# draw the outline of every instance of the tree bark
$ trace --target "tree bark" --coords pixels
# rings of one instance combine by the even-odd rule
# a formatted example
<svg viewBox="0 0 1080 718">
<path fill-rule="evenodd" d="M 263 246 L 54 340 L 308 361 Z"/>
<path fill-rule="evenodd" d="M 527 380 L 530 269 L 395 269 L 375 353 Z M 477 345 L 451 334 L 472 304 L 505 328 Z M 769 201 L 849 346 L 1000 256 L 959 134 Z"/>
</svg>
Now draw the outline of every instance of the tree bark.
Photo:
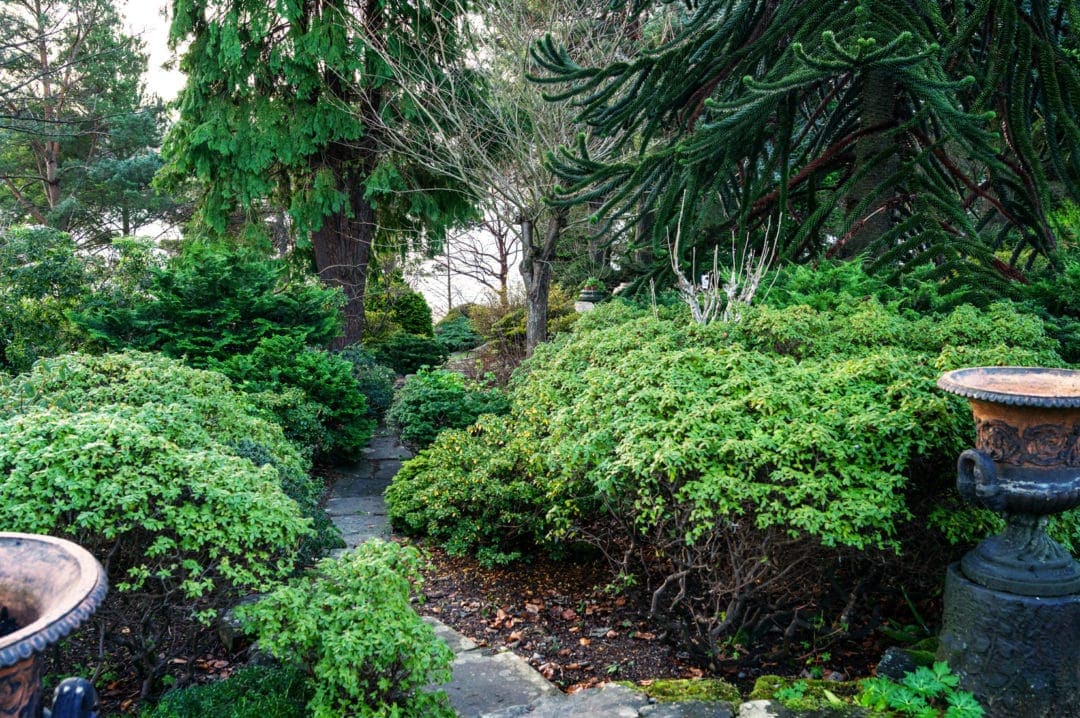
<svg viewBox="0 0 1080 718">
<path fill-rule="evenodd" d="M 521 219 L 523 252 L 521 270 L 526 290 L 526 356 L 531 355 L 537 345 L 547 340 L 548 301 L 551 278 L 551 264 L 559 238 L 567 220 L 566 209 L 554 209 L 550 217 L 543 242 L 536 242 L 532 219 L 526 218 Z"/>
<path fill-rule="evenodd" d="M 311 234 L 317 272 L 325 284 L 342 288 L 346 297 L 344 312 L 344 334 L 330 343 L 330 349 L 339 349 L 360 341 L 364 330 L 364 301 L 367 274 L 375 230 L 374 208 L 365 197 L 362 182 L 352 177 L 349 206 L 327 217 L 320 228 Z"/>
<path fill-rule="evenodd" d="M 862 80 L 859 123 L 862 130 L 873 130 L 858 140 L 856 146 L 856 171 L 867 170 L 854 184 L 843 204 L 850 213 L 859 202 L 868 197 L 875 197 L 862 217 L 854 218 L 851 231 L 836 255 L 843 258 L 852 258 L 869 249 L 892 225 L 891 197 L 881 193 L 880 186 L 899 170 L 899 158 L 895 151 L 884 160 L 874 160 L 875 156 L 889 149 L 894 140 L 882 134 L 895 123 L 896 83 L 887 70 L 875 69 L 867 71 Z M 885 248 L 878 245 L 876 252 L 881 253 Z"/>
</svg>

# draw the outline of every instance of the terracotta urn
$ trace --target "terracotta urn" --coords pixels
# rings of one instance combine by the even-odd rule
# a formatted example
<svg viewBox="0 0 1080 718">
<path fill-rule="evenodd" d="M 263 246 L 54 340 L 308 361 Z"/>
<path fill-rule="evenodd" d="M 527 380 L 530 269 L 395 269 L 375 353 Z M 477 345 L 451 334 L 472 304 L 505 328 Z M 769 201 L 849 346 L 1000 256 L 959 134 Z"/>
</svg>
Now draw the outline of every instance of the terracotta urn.
<svg viewBox="0 0 1080 718">
<path fill-rule="evenodd" d="M 0 630 L 7 633 L 0 637 L 0 715 L 21 718 L 36 718 L 41 715 L 41 654 L 46 648 L 62 639 L 87 620 L 102 601 L 107 590 L 107 579 L 101 566 L 89 552 L 72 542 L 48 536 L 0 532 Z"/>
</svg>

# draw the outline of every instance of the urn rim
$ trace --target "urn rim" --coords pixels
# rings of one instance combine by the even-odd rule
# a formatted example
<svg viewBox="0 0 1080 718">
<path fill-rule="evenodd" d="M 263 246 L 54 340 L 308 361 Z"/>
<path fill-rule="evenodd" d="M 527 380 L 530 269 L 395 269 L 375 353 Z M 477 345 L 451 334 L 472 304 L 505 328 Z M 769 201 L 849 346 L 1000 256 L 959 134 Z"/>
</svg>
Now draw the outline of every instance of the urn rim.
<svg viewBox="0 0 1080 718">
<path fill-rule="evenodd" d="M 1018 406 L 1049 408 L 1080 408 L 1080 371 L 1061 368 L 1007 366 L 1003 367 L 972 367 L 945 372 L 936 383 L 943 390 L 969 399 Z"/>
<path fill-rule="evenodd" d="M 6 599 L 17 600 L 22 596 L 34 618 L 31 622 L 0 638 L 0 669 L 27 659 L 62 639 L 86 621 L 102 602 L 107 591 L 107 578 L 101 565 L 90 552 L 73 542 L 53 536 L 0 531 L 0 592 Z"/>
</svg>

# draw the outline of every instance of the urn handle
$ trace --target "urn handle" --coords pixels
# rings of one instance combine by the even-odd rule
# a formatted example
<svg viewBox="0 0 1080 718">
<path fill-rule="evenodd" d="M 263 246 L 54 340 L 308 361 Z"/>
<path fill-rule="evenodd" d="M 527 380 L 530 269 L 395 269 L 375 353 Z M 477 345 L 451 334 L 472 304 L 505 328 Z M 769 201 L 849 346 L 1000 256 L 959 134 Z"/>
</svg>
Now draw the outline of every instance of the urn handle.
<svg viewBox="0 0 1080 718">
<path fill-rule="evenodd" d="M 1006 508 L 1007 497 L 998 476 L 996 465 L 988 455 L 978 450 L 968 449 L 961 454 L 958 461 L 957 489 L 964 500 L 984 506 L 996 512 L 1003 512 Z"/>
</svg>

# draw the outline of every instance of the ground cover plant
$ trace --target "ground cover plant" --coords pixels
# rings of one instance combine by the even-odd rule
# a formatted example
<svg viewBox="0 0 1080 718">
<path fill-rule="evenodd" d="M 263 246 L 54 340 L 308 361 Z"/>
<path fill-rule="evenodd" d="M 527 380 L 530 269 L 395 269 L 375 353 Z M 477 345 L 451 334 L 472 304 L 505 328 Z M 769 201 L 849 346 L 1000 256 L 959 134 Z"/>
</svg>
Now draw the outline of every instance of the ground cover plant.
<svg viewBox="0 0 1080 718">
<path fill-rule="evenodd" d="M 909 525 L 925 527 L 927 496 L 947 497 L 955 455 L 971 441 L 967 405 L 938 391 L 933 383 L 942 371 L 969 364 L 1061 364 L 1041 321 L 1002 302 L 980 310 L 964 305 L 936 316 L 921 316 L 903 308 L 900 301 L 847 291 L 823 291 L 813 278 L 799 274 L 779 286 L 774 303 L 746 310 L 739 324 L 695 325 L 668 309 L 663 313 L 616 304 L 584 315 L 569 338 L 541 348 L 511 384 L 509 415 L 443 434 L 401 471 L 386 496 L 391 517 L 400 527 L 444 540 L 453 551 L 479 551 L 491 561 L 515 556 L 531 541 L 559 549 L 576 540 L 591 544 L 609 558 L 618 581 L 647 591 L 656 615 L 673 617 L 672 628 L 686 646 L 709 655 L 738 631 L 780 630 L 797 621 L 791 610 L 806 599 L 799 591 L 841 561 L 887 555 L 906 546 Z M 942 511 L 929 518 L 955 541 L 981 535 L 986 525 L 983 515 Z M 848 284 L 855 279 L 826 275 L 822 281 Z M 784 303 L 797 295 L 811 302 Z"/>
<path fill-rule="evenodd" d="M 257 409 L 220 374 L 199 370 L 159 355 L 132 352 L 102 356 L 66 355 L 37 362 L 31 371 L 0 384 L 0 513 L 8 529 L 68 537 L 90 550 L 105 566 L 113 590 L 91 624 L 109 653 L 132 667 L 142 683 L 142 697 L 151 696 L 174 657 L 189 655 L 180 627 L 208 621 L 239 592 L 263 591 L 293 571 L 302 543 L 312 535 L 312 520 L 302 514 L 314 511 L 322 488 L 310 481 L 309 464 L 275 424 L 260 417 Z"/>
</svg>

